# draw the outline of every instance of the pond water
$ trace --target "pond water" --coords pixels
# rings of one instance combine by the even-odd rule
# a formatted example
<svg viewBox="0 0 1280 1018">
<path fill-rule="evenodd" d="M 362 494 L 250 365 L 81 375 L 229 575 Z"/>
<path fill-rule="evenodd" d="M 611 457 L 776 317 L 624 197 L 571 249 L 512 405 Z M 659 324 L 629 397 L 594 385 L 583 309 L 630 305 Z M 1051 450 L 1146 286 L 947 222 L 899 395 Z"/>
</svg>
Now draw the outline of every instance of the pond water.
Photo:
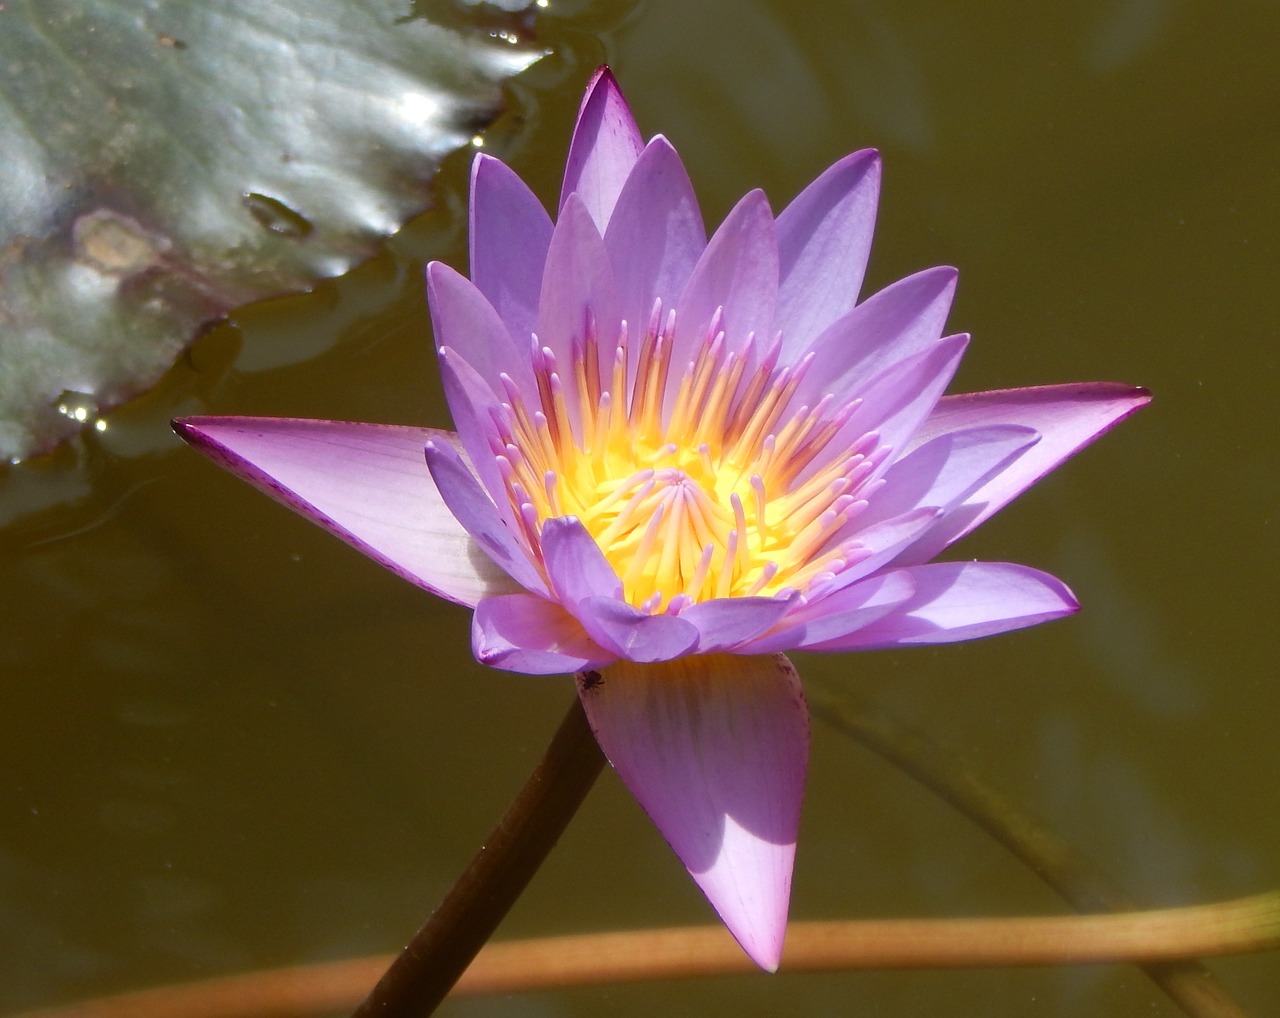
<svg viewBox="0 0 1280 1018">
<path fill-rule="evenodd" d="M 974 333 L 958 390 L 1108 378 L 1150 386 L 1155 404 L 1019 500 L 956 550 L 959 556 L 1031 563 L 1065 578 L 1085 605 L 1074 619 L 974 644 L 902 652 L 798 657 L 807 684 L 834 697 L 855 689 L 948 746 L 1088 855 L 1135 899 L 1149 906 L 1210 902 L 1280 888 L 1278 633 L 1277 280 L 1280 275 L 1280 9 L 1273 3 L 1211 4 L 1202 0 L 1089 0 L 1077 5 L 728 2 L 551 3 L 540 30 L 551 55 L 512 84 L 512 107 L 485 142 L 553 203 L 573 112 L 593 66 L 613 64 L 644 131 L 669 135 L 685 158 L 711 224 L 748 188 L 765 187 L 777 208 L 840 154 L 874 144 L 886 167 L 868 291 L 933 263 L 962 270 L 951 330 Z M 172 981 L 392 950 L 414 930 L 470 856 L 540 753 L 572 695 L 570 681 L 489 672 L 469 656 L 467 612 L 424 595 L 179 446 L 166 419 L 193 411 L 327 417 L 447 426 L 419 278 L 428 257 L 465 266 L 465 154 L 449 159 L 436 185 L 442 202 L 357 272 L 305 296 L 253 306 L 202 338 L 156 392 L 108 417 L 106 431 L 0 477 L 3 705 L 0 722 L 0 1012 Z M 792 903 L 794 918 L 1047 914 L 1064 908 L 1041 881 L 948 806 L 838 731 L 817 723 Z M 544 993 L 448 1003 L 452 1015 L 1171 1015 L 1179 1013 L 1136 968 L 1082 968 L 752 977 Z M 609 772 L 499 934 L 508 937 L 710 921 L 709 910 L 652 826 Z M 1268 1014 L 1280 996 L 1274 955 L 1213 961 L 1212 968 L 1252 1014 Z"/>
</svg>

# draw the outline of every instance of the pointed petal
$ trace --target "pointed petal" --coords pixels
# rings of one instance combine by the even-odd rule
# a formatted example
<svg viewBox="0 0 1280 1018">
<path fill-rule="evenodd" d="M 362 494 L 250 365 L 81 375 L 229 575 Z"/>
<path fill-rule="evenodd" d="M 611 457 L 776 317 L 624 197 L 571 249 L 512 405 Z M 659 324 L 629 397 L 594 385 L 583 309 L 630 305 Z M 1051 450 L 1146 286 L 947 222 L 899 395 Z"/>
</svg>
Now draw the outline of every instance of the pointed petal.
<svg viewBox="0 0 1280 1018">
<path fill-rule="evenodd" d="M 939 435 L 895 462 L 884 475 L 884 487 L 872 497 L 866 510 L 856 518 L 855 526 L 863 527 L 900 516 L 918 506 L 936 506 L 942 511 L 919 540 L 939 549 L 950 542 L 950 534 L 967 528 L 975 508 L 967 501 L 973 493 L 1001 472 L 1008 469 L 1040 441 L 1040 433 L 1020 425 L 993 425 L 967 429 Z M 903 550 L 906 563 L 928 560 L 919 558 L 914 545 Z"/>
<path fill-rule="evenodd" d="M 604 238 L 619 293 L 619 314 L 628 324 L 630 336 L 638 338 L 648 323 L 655 299 L 660 299 L 664 308 L 674 307 L 708 241 L 691 182 L 675 150 L 666 139 L 658 135 L 646 147 L 622 190 Z M 601 338 L 611 342 L 616 337 L 606 334 Z"/>
<path fill-rule="evenodd" d="M 740 648 L 740 653 L 769 653 L 778 651 L 819 647 L 825 650 L 838 650 L 842 641 L 848 640 L 857 632 L 898 609 L 911 597 L 915 589 L 909 573 L 904 570 L 895 570 L 865 579 L 792 611 L 775 631 L 747 643 Z"/>
<path fill-rule="evenodd" d="M 327 421 L 232 417 L 192 417 L 173 422 L 179 436 L 218 463 L 406 579 L 449 600 L 472 606 L 487 597 L 516 589 L 510 578 L 488 558 L 447 508 L 424 463 L 423 450 L 428 441 L 456 445 L 457 437 L 439 430 Z"/>
<path fill-rule="evenodd" d="M 904 449 L 954 376 L 968 342 L 968 335 L 956 335 L 940 340 L 916 356 L 907 358 L 873 378 L 863 391 L 864 402 L 852 419 L 855 424 L 865 423 L 870 426 L 864 429 L 880 432 L 882 442 L 895 449 Z"/>
<path fill-rule="evenodd" d="M 695 626 L 699 634 L 697 647 L 698 653 L 735 652 L 740 645 L 755 638 L 778 623 L 790 608 L 791 599 L 767 597 L 736 597 L 711 600 L 695 604 L 680 613 L 679 618 Z"/>
<path fill-rule="evenodd" d="M 427 288 L 436 346 L 465 350 L 467 361 L 494 391 L 499 391 L 499 374 L 506 373 L 525 391 L 530 391 L 534 384 L 530 366 L 528 342 L 518 347 L 510 332 L 486 297 L 471 281 L 443 263 L 433 262 L 427 266 Z"/>
<path fill-rule="evenodd" d="M 676 853 L 745 951 L 762 967 L 774 971 L 780 958 L 787 914 L 796 837 L 808 757 L 809 723 L 799 679 L 791 663 L 781 656 L 698 655 L 659 665 L 615 664 L 602 671 L 602 681 L 579 691 L 587 716 L 605 755 Z"/>
<path fill-rule="evenodd" d="M 601 67 L 589 85 L 580 108 L 568 155 L 561 197 L 561 213 L 571 194 L 580 194 L 599 231 L 603 233 L 627 177 L 644 147 L 643 139 L 622 93 L 609 69 Z"/>
<path fill-rule="evenodd" d="M 943 562 L 905 568 L 915 586 L 915 594 L 896 611 L 863 628 L 848 639 L 807 648 L 813 650 L 863 650 L 910 645 L 958 642 L 1023 628 L 1074 613 L 1080 605 L 1063 582 L 1046 573 L 1018 564 L 981 562 Z"/>
<path fill-rule="evenodd" d="M 778 321 L 784 325 L 784 356 L 790 359 L 807 350 L 813 339 L 838 318 L 853 309 L 862 283 L 872 243 L 881 176 L 879 156 L 874 150 L 862 150 L 837 161 L 803 190 L 777 218 L 780 269 Z"/>
<path fill-rule="evenodd" d="M 606 331 L 604 339 L 611 354 L 619 317 L 617 291 L 603 241 L 581 199 L 570 196 L 556 225 L 547 259 L 539 306 L 537 333 L 540 345 L 553 351 L 571 424 L 580 428 L 579 390 L 574 382 L 576 366 L 584 361 L 585 344 L 599 339 L 593 331 L 597 325 Z M 601 358 L 606 366 L 610 358 Z"/>
<path fill-rule="evenodd" d="M 546 584 L 533 559 L 531 552 L 503 521 L 493 502 L 452 445 L 428 441 L 425 448 L 425 458 L 432 477 L 448 509 L 467 531 L 483 551 L 513 579 L 530 592 L 546 596 L 548 592 Z"/>
<path fill-rule="evenodd" d="M 813 351 L 822 370 L 809 372 L 792 399 L 794 405 L 811 404 L 828 392 L 839 394 L 855 390 L 866 380 L 887 369 L 897 362 L 922 352 L 941 338 L 954 295 L 957 273 L 950 267 L 938 267 L 915 273 L 882 289 L 825 329 L 807 348 Z"/>
<path fill-rule="evenodd" d="M 849 526 L 849 530 L 836 535 L 834 544 L 849 540 L 856 540 L 856 548 L 850 552 L 850 563 L 830 581 L 813 585 L 809 592 L 810 601 L 814 602 L 863 578 L 890 564 L 931 529 L 942 516 L 942 510 L 936 507 L 924 506 L 909 511 L 898 516 L 864 525 L 858 517 Z"/>
<path fill-rule="evenodd" d="M 535 327 L 538 301 L 546 256 L 552 233 L 552 221 L 543 206 L 519 177 L 501 161 L 485 155 L 478 155 L 472 165 L 470 212 L 470 244 L 471 278 L 496 311 L 517 343 L 524 343 Z"/>
<path fill-rule="evenodd" d="M 893 455 L 886 459 L 877 472 L 881 474 L 903 453 L 923 421 L 929 414 L 957 370 L 968 340 L 966 334 L 943 338 L 922 352 L 902 360 L 862 383 L 853 394 L 863 400 L 827 447 L 836 450 L 852 447 L 862 436 L 873 432 L 879 434 L 879 447 L 892 450 Z M 824 460 L 821 456 L 800 473 L 800 481 L 805 480 L 823 466 Z"/>
<path fill-rule="evenodd" d="M 777 296 L 778 260 L 775 224 L 764 193 L 756 189 L 741 199 L 716 231 L 701 256 L 679 300 L 672 362 L 672 376 L 678 378 L 700 344 L 707 338 L 707 331 L 718 308 L 723 308 L 726 351 L 741 350 L 753 333 L 761 346 L 771 343 Z"/>
<path fill-rule="evenodd" d="M 514 527 L 514 513 L 505 494 L 505 488 L 496 457 L 503 452 L 495 425 L 490 415 L 491 409 L 499 404 L 498 398 L 476 371 L 453 347 L 441 347 L 438 352 L 441 380 L 453 420 L 458 430 L 458 437 L 469 462 L 498 508 L 500 515 Z"/>
<path fill-rule="evenodd" d="M 472 646 L 477 660 L 493 667 L 526 674 L 557 674 L 574 672 L 586 668 L 599 668 L 616 660 L 616 656 L 591 641 L 577 621 L 557 603 L 528 594 L 518 593 L 484 599 L 477 607 L 472 622 Z"/>
<path fill-rule="evenodd" d="M 943 396 L 912 439 L 911 448 L 919 447 L 939 435 L 968 428 L 998 424 L 1013 424 L 1035 428 L 1042 435 L 1040 442 L 968 496 L 954 514 L 968 517 L 965 525 L 938 531 L 940 543 L 927 540 L 910 549 L 910 561 L 924 562 L 972 530 L 1045 475 L 1150 401 L 1150 393 L 1142 388 L 1116 383 L 1101 382 L 1045 386 Z"/>
</svg>

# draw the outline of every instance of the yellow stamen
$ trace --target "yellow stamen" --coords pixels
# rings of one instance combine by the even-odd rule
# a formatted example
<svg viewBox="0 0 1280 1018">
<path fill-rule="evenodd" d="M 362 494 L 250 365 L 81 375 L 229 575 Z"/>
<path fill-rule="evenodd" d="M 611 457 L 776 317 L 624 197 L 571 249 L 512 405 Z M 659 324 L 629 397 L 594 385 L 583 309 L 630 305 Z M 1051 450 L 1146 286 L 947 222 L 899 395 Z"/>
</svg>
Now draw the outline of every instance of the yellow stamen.
<svg viewBox="0 0 1280 1018">
<path fill-rule="evenodd" d="M 499 471 L 514 507 L 514 520 L 537 553 L 543 521 L 566 514 L 578 517 L 621 579 L 626 601 L 646 611 L 676 613 L 705 599 L 779 594 L 838 573 L 861 554 L 849 540 L 847 522 L 863 508 L 887 453 L 874 434 L 839 442 L 858 404 L 839 405 L 828 395 L 807 406 L 792 407 L 810 359 L 779 367 L 780 338 L 757 359 L 754 337 L 738 350 L 728 350 L 719 310 L 682 371 L 673 396 L 666 395 L 674 351 L 676 313 L 656 302 L 631 366 L 631 331 L 621 322 L 609 364 L 602 364 L 594 319 L 588 314 L 584 338 L 568 345 L 572 362 L 563 376 L 552 349 L 533 339 L 535 391 L 522 393 L 505 374 L 501 379 L 506 400 L 491 413 Z"/>
</svg>

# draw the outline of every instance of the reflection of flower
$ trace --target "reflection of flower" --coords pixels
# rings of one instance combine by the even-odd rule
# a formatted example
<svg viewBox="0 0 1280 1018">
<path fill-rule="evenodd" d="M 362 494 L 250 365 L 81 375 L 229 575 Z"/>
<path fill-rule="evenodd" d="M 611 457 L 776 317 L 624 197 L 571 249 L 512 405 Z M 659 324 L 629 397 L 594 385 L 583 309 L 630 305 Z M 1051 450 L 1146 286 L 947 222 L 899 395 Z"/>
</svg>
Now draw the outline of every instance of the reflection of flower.
<svg viewBox="0 0 1280 1018">
<path fill-rule="evenodd" d="M 775 219 L 760 191 L 743 197 L 709 242 L 682 162 L 661 135 L 645 145 L 611 74 L 601 71 L 588 90 L 571 144 L 558 219 L 554 224 L 526 186 L 499 160 L 478 156 L 471 181 L 471 280 L 436 262 L 427 274 L 444 386 L 459 433 L 323 421 L 211 418 L 178 421 L 179 433 L 206 453 L 418 585 L 475 608 L 472 641 L 478 659 L 501 668 L 536 674 L 577 671 L 583 704 L 604 751 L 751 957 L 773 969 L 781 951 L 808 743 L 808 717 L 795 673 L 780 651 L 865 649 L 966 640 L 1057 618 L 1077 608 L 1067 587 L 1041 571 L 1004 563 L 928 561 L 1086 443 L 1147 401 L 1142 389 L 1103 383 L 942 396 L 964 350 L 966 336 L 941 337 L 956 278 L 951 268 L 923 270 L 855 305 L 871 241 L 880 170 L 875 152 L 858 152 L 832 165 Z"/>
</svg>

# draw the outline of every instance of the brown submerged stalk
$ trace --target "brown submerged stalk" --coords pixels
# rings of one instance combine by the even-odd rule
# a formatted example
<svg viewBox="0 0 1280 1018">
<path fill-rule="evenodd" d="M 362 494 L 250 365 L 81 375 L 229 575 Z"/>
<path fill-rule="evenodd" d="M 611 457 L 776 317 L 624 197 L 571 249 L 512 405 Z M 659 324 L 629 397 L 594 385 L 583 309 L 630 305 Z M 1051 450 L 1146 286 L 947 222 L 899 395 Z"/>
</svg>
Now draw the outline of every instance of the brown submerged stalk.
<svg viewBox="0 0 1280 1018">
<path fill-rule="evenodd" d="M 1265 950 L 1280 947 L 1280 892 L 1250 898 L 1183 908 L 1101 915 L 937 920 L 866 920 L 790 923 L 780 974 L 864 970 L 1168 961 L 1193 956 Z M 774 979 L 761 973 L 722 926 L 607 932 L 487 944 L 455 986 L 453 996 L 474 996 L 637 981 L 737 974 Z M 383 956 L 262 971 L 152 989 L 11 1016 L 21 1018 L 307 1018 L 349 1008 L 387 963 Z"/>
<path fill-rule="evenodd" d="M 808 699 L 813 713 L 903 770 L 972 820 L 1026 864 L 1075 909 L 1082 912 L 1128 912 L 1138 906 L 1110 882 L 1091 861 L 1055 833 L 1030 818 L 1011 801 L 976 775 L 963 758 L 942 748 L 923 733 L 913 730 L 868 700 L 843 693 L 837 698 L 811 694 Z M 1247 1018 L 1246 1013 L 1202 963 L 1188 955 L 1182 960 L 1139 963 L 1147 976 L 1192 1018 Z"/>
</svg>

